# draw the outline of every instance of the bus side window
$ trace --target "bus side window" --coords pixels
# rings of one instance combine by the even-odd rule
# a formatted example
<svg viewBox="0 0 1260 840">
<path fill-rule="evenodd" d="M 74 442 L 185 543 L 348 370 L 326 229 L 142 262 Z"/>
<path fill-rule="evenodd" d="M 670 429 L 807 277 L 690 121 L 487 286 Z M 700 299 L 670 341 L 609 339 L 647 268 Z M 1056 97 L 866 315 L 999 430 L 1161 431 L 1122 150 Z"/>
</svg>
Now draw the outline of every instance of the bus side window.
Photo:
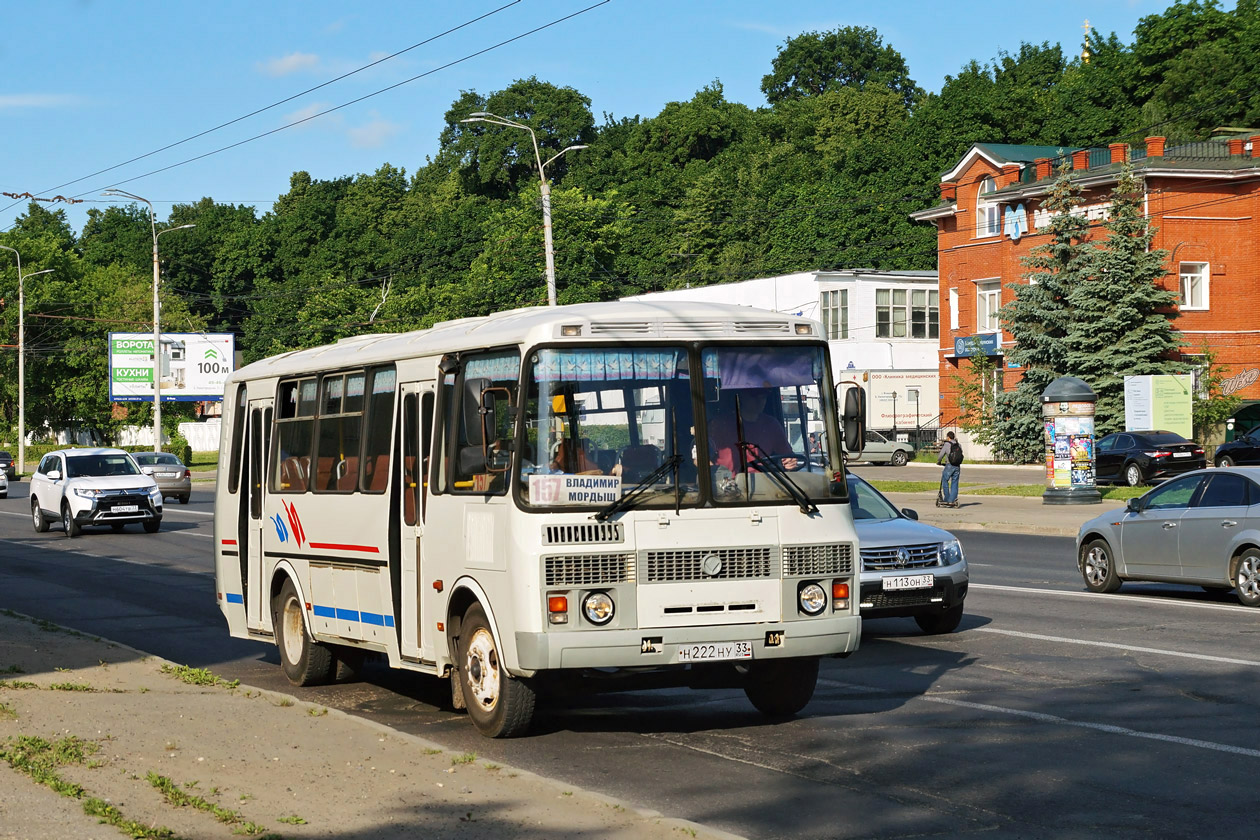
<svg viewBox="0 0 1260 840">
<path fill-rule="evenodd" d="M 507 475 L 501 468 L 493 472 L 487 460 L 510 445 L 514 415 L 508 409 L 514 402 L 520 366 L 520 354 L 513 350 L 464 359 L 462 376 L 455 387 L 442 395 L 453 403 L 447 413 L 447 456 L 450 460 L 446 469 L 449 482 L 448 489 L 453 493 L 500 494 L 506 493 Z"/>
<path fill-rule="evenodd" d="M 364 436 L 364 448 L 360 489 L 368 493 L 381 493 L 386 490 L 389 476 L 389 458 L 396 380 L 395 368 L 377 368 L 372 373 L 367 405 L 366 432 Z"/>
<path fill-rule="evenodd" d="M 422 460 L 420 472 L 421 494 L 421 521 L 424 521 L 427 507 L 427 500 L 429 485 L 429 462 L 433 444 L 433 440 L 435 405 L 435 394 L 431 391 L 427 391 L 422 395 L 421 404 L 421 437 L 420 452 Z"/>
<path fill-rule="evenodd" d="M 418 432 L 417 402 L 415 394 L 406 394 L 403 400 L 402 410 L 401 437 L 403 498 L 403 516 L 405 525 L 415 525 L 417 521 L 417 503 L 420 480 L 417 452 Z"/>
</svg>

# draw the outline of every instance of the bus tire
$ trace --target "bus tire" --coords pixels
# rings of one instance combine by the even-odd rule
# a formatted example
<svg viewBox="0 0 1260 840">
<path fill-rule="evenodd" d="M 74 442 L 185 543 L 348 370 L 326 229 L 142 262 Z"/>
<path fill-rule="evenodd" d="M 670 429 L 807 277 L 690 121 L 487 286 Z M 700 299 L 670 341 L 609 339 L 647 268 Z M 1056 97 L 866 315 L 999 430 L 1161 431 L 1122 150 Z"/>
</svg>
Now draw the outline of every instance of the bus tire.
<svg viewBox="0 0 1260 840">
<path fill-rule="evenodd" d="M 818 659 L 810 657 L 760 661 L 751 667 L 744 687 L 745 693 L 755 708 L 768 717 L 784 718 L 796 715 L 809 703 L 815 690 L 819 667 Z"/>
<path fill-rule="evenodd" d="M 292 582 L 286 579 L 272 604 L 274 632 L 283 671 L 292 684 L 300 686 L 322 685 L 330 682 L 335 673 L 336 661 L 329 648 L 313 640 L 305 627 L 304 607 Z"/>
<path fill-rule="evenodd" d="M 458 671 L 467 711 L 474 724 L 483 735 L 494 738 L 516 737 L 525 733 L 530 725 L 535 707 L 535 692 L 525 681 L 511 677 L 502 666 L 494 637 L 481 604 L 473 604 L 463 616 L 458 643 Z"/>
</svg>

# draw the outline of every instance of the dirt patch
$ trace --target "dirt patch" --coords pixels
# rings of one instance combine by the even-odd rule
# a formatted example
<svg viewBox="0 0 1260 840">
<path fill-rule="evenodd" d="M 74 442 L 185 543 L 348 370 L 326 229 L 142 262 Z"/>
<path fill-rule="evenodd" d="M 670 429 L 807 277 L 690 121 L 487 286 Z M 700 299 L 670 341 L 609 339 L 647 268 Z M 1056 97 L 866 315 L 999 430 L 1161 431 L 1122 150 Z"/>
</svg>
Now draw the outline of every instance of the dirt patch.
<svg viewBox="0 0 1260 840">
<path fill-rule="evenodd" d="M 726 836 L 721 832 L 648 812 L 468 754 L 452 753 L 422 739 L 283 695 L 215 681 L 209 672 L 187 670 L 126 647 L 6 613 L 0 616 L 0 835 L 0 840 L 137 836 L 197 838 L 271 837 L 298 838 L 624 838 L 628 840 Z M 51 790 L 49 774 L 65 792 Z"/>
</svg>

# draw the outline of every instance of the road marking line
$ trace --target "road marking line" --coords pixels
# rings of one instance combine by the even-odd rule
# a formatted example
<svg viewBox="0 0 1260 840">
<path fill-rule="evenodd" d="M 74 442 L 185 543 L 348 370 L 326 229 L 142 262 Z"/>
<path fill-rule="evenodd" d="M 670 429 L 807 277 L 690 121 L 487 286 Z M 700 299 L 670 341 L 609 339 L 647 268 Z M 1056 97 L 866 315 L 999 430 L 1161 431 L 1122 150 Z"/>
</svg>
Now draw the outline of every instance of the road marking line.
<svg viewBox="0 0 1260 840">
<path fill-rule="evenodd" d="M 1178 606 L 1190 608 L 1249 613 L 1254 615 L 1259 614 L 1255 608 L 1224 604 L 1210 604 L 1177 600 L 1147 595 L 1122 595 L 1046 589 L 1026 587 L 971 583 L 968 589 L 983 589 L 1040 595 L 1051 595 L 1092 599 L 1105 599 L 1116 603 L 1133 604 L 1151 606 Z"/>
<path fill-rule="evenodd" d="M 1040 722 L 1089 729 L 1108 733 L 1158 741 L 1251 757 L 1260 758 L 1260 750 L 1251 749 L 1167 734 L 1146 732 L 1113 725 L 1078 721 L 1044 713 L 978 703 L 928 695 L 922 695 L 919 699 L 929 702 L 1026 718 Z M 865 694 L 886 694 L 886 690 L 820 678 L 817 683 Z"/>
<path fill-rule="evenodd" d="M 991 633 L 1027 639 L 1077 645 L 1100 647 L 1142 653 L 1147 653 L 1214 662 L 1260 667 L 1259 661 L 1192 653 L 1122 644 L 1029 633 L 1025 632 L 982 627 L 975 628 L 973 632 Z"/>
</svg>

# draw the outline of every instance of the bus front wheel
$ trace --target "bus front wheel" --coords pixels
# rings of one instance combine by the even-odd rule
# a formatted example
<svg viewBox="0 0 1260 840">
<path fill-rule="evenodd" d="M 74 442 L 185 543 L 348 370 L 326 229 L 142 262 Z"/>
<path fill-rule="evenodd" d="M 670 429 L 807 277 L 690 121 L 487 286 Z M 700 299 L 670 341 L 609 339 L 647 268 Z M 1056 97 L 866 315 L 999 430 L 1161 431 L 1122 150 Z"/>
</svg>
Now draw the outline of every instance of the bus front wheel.
<svg viewBox="0 0 1260 840">
<path fill-rule="evenodd" d="M 290 682 L 299 686 L 321 685 L 330 682 L 335 674 L 336 662 L 329 648 L 314 641 L 306 631 L 303 605 L 292 582 L 287 579 L 272 603 L 274 631 L 283 671 Z"/>
<path fill-rule="evenodd" d="M 819 667 L 818 658 L 793 658 L 778 660 L 764 660 L 754 664 L 750 670 L 744 687 L 747 697 L 758 710 L 768 717 L 777 718 L 791 717 L 800 712 L 811 700 L 815 689 Z"/>
<path fill-rule="evenodd" d="M 514 737 L 525 733 L 530 726 L 535 706 L 535 692 L 522 680 L 511 677 L 503 667 L 494 637 L 483 609 L 479 604 L 473 604 L 465 614 L 461 626 L 458 647 L 458 671 L 468 714 L 479 731 L 487 737 Z"/>
</svg>

